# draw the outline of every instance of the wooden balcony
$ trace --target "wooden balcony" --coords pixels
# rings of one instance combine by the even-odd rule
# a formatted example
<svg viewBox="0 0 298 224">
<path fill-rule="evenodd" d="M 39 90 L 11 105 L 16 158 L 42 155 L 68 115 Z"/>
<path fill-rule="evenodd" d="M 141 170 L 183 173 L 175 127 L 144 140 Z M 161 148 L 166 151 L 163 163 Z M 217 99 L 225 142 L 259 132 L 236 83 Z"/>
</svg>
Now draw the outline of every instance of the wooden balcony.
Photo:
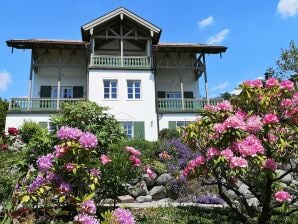
<svg viewBox="0 0 298 224">
<path fill-rule="evenodd" d="M 205 99 L 183 99 L 183 102 L 182 99 L 162 99 L 160 98 L 156 101 L 158 101 L 158 112 L 168 113 L 175 112 L 198 112 L 199 109 L 203 109 L 207 104 L 207 100 Z M 209 105 L 215 105 L 223 101 L 223 99 L 210 99 L 209 101 Z"/>
<path fill-rule="evenodd" d="M 151 59 L 150 57 L 144 56 L 125 56 L 122 58 L 119 56 L 109 56 L 97 55 L 93 55 L 91 58 L 91 67 L 106 68 L 115 68 L 120 69 L 118 68 L 131 69 L 150 69 L 152 64 Z"/>
<path fill-rule="evenodd" d="M 80 101 L 84 101 L 86 99 L 76 98 L 59 99 L 59 104 L 57 99 L 43 98 L 30 98 L 32 99 L 24 98 L 11 98 L 11 100 L 9 103 L 9 111 L 47 111 L 51 112 L 52 111 L 56 111 L 60 110 L 62 105 L 67 102 L 75 103 Z"/>
</svg>

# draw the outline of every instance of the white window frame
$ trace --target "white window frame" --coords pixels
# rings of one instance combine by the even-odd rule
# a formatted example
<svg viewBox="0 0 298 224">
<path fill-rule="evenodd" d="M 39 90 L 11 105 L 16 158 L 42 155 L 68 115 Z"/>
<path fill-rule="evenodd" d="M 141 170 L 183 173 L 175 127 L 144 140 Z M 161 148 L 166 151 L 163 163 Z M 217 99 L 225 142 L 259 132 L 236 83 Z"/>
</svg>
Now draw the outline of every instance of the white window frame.
<svg viewBox="0 0 298 224">
<path fill-rule="evenodd" d="M 103 82 L 103 99 L 106 100 L 117 100 L 118 98 L 118 80 L 112 79 L 104 79 Z M 112 89 L 115 88 L 116 88 L 116 93 L 115 91 L 116 96 L 117 97 L 113 98 L 113 94 Z M 108 90 L 108 98 L 105 97 L 106 92 L 105 91 L 106 88 L 108 88 L 109 92 Z M 109 82 L 109 86 L 108 87 L 105 87 L 105 82 Z M 112 87 L 112 83 L 114 82 L 116 83 L 116 87 Z"/>
<path fill-rule="evenodd" d="M 128 140 L 132 140 L 134 137 L 134 122 L 128 121 L 122 121 L 124 122 L 119 122 L 121 123 L 124 130 L 124 132 L 126 135 Z M 130 132 L 131 130 L 131 134 L 129 134 L 129 129 L 127 129 L 125 125 L 131 125 L 130 130 L 131 128 Z"/>
<path fill-rule="evenodd" d="M 182 99 L 181 92 L 166 92 L 166 98 L 169 99 Z M 177 97 L 178 93 L 180 96 L 181 97 Z M 170 97 L 170 95 L 173 95 L 173 97 Z"/>
<path fill-rule="evenodd" d="M 60 99 L 66 99 L 73 98 L 73 86 L 61 86 L 60 89 Z M 56 86 L 52 86 L 51 89 L 51 98 L 56 99 L 57 97 L 58 87 Z M 66 90 L 70 91 L 69 92 L 69 97 L 65 97 L 64 92 Z"/>
<path fill-rule="evenodd" d="M 191 123 L 191 121 L 176 121 L 176 130 L 178 128 L 185 127 Z M 183 125 L 178 125 L 178 123 L 183 123 Z"/>
<path fill-rule="evenodd" d="M 142 98 L 142 93 L 141 80 L 127 80 L 127 100 L 141 100 Z M 140 90 L 139 95 L 141 96 L 138 98 L 136 98 L 136 88 L 139 88 Z M 129 87 L 128 84 L 130 82 L 132 82 L 132 87 Z M 135 84 L 137 82 L 139 82 L 139 87 L 136 87 Z M 129 93 L 128 89 L 131 88 L 132 88 L 132 93 Z M 132 94 L 132 98 L 129 98 L 129 94 Z"/>
</svg>

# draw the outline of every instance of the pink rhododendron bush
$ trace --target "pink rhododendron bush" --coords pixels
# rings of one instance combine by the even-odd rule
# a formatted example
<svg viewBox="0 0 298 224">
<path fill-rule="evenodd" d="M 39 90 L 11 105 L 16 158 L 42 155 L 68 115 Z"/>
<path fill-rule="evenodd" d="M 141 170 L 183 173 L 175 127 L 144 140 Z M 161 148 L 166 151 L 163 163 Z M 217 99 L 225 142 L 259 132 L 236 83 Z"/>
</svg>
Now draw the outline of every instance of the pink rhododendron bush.
<svg viewBox="0 0 298 224">
<path fill-rule="evenodd" d="M 97 211 L 98 206 L 95 200 L 105 195 L 104 190 L 107 186 L 112 189 L 114 184 L 117 186 L 124 183 L 114 183 L 113 179 L 122 180 L 111 168 L 114 164 L 119 162 L 113 160 L 114 157 L 101 153 L 97 151 L 99 142 L 94 134 L 88 132 L 84 132 L 79 129 L 63 126 L 58 130 L 57 135 L 59 142 L 54 148 L 52 152 L 37 159 L 38 171 L 30 170 L 22 184 L 16 187 L 14 198 L 16 202 L 22 205 L 21 212 L 26 208 L 27 213 L 26 217 L 35 213 L 35 217 L 42 223 L 50 220 L 54 221 L 61 220 L 65 223 L 69 221 L 79 224 L 94 224 L 99 223 L 100 211 Z M 122 156 L 126 163 L 127 172 L 126 177 L 131 178 L 129 175 L 136 171 L 135 167 L 140 167 L 141 161 L 139 158 L 141 154 L 138 150 L 128 147 L 117 154 Z M 108 179 L 113 183 L 109 185 L 101 180 Z M 118 214 L 120 220 L 123 215 L 120 211 L 114 215 Z M 16 209 L 15 216 L 19 215 L 20 209 Z M 129 216 L 129 210 L 124 215 Z M 118 164 L 118 166 L 124 166 L 124 164 Z M 133 221 L 124 223 L 135 223 Z M 129 220 L 133 220 L 132 216 Z"/>
<path fill-rule="evenodd" d="M 198 157 L 190 161 L 182 173 L 183 176 L 190 178 L 198 177 L 204 179 L 204 184 L 217 186 L 219 195 L 231 208 L 242 222 L 256 221 L 263 224 L 268 222 L 273 214 L 289 215 L 297 210 L 297 188 L 290 191 L 280 181 L 288 175 L 297 176 L 298 130 L 298 92 L 295 92 L 294 85 L 290 80 L 281 81 L 271 78 L 264 83 L 260 80 L 246 81 L 240 86 L 242 90 L 239 96 L 234 97 L 231 102 L 225 101 L 215 106 L 206 106 L 200 113 L 201 118 L 184 129 L 184 141 L 200 153 Z M 259 206 L 252 205 L 246 197 L 245 192 L 238 187 L 244 185 L 258 202 Z M 279 169 L 285 170 L 281 173 L 276 171 Z"/>
</svg>

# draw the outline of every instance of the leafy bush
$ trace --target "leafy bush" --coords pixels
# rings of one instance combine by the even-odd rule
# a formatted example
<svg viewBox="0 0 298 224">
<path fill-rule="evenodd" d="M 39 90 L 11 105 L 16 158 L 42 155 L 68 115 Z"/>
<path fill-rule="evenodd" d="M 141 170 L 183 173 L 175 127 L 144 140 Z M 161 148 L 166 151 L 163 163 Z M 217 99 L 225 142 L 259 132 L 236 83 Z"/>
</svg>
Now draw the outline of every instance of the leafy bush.
<svg viewBox="0 0 298 224">
<path fill-rule="evenodd" d="M 180 133 L 176 130 L 171 130 L 166 128 L 161 130 L 160 129 L 158 136 L 159 136 L 159 140 L 163 140 L 175 138 L 179 138 L 180 137 Z"/>
<path fill-rule="evenodd" d="M 24 143 L 29 143 L 30 141 L 35 135 L 39 135 L 42 131 L 43 128 L 37 123 L 33 121 L 24 121 L 19 130 L 19 133 Z"/>
<path fill-rule="evenodd" d="M 99 143 L 98 149 L 101 153 L 105 153 L 109 145 L 118 143 L 126 137 L 119 122 L 113 116 L 106 113 L 107 108 L 99 106 L 96 103 L 88 101 L 82 101 L 84 102 L 70 103 L 65 103 L 60 113 L 56 115 L 51 118 L 54 125 L 58 127 L 66 126 L 79 128 L 81 130 L 90 132 L 96 135 L 98 139 Z"/>
</svg>

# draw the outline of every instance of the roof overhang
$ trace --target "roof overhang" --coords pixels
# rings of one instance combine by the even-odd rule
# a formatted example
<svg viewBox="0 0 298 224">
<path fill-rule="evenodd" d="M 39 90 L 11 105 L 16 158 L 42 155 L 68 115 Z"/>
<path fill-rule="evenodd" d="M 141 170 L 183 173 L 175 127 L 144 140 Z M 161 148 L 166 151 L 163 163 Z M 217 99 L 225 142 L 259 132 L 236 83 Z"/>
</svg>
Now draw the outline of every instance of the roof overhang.
<svg viewBox="0 0 298 224">
<path fill-rule="evenodd" d="M 10 40 L 6 41 L 8 47 L 11 47 L 19 49 L 28 49 L 43 48 L 47 48 L 56 49 L 54 48 L 63 49 L 86 49 L 88 44 L 88 43 L 83 41 L 77 40 L 57 40 L 37 39 L 12 39 L 14 40 Z"/>
<path fill-rule="evenodd" d="M 130 11 L 122 7 L 120 7 L 92 21 L 81 26 L 82 38 L 83 40 L 88 41 L 89 41 L 88 37 L 90 36 L 90 30 L 98 26 L 105 24 L 111 20 L 117 17 L 121 17 L 124 18 L 126 17 L 149 30 L 154 34 L 155 43 L 158 43 L 161 32 L 161 29 L 153 24 L 142 18 Z"/>
<path fill-rule="evenodd" d="M 198 53 L 217 54 L 225 53 L 228 48 L 224 46 L 214 45 L 201 44 L 187 43 L 160 43 L 158 44 L 153 46 L 154 51 L 159 52 L 178 52 L 176 51 L 185 52 Z"/>
</svg>

